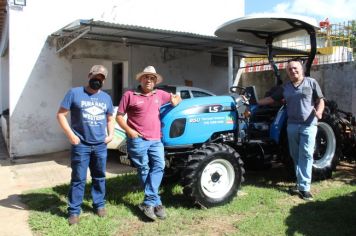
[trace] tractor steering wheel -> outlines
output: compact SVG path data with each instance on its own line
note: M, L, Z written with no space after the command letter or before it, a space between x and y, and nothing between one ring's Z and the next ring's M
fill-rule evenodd
M238 93L240 95L246 95L245 93L246 89L245 87L239 86L233 86L231 87L230 88L230 92L234 93Z
M246 87L238 86L234 86L230 87L230 92L239 94L242 97L246 104L249 104L249 101L251 97L251 93L250 95L246 90Z

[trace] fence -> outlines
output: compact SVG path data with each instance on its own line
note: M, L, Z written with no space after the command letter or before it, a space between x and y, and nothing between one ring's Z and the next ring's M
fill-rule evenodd
M336 24L332 24L327 20L320 22L320 29L317 33L317 54L313 62L313 65L318 65L335 63L348 62L354 61L356 54L356 21L354 20ZM310 41L309 36L305 36L301 37L296 37L279 41L274 43L274 46L285 48L289 48L303 50L305 51L310 50ZM245 58L245 61L240 68L244 68L244 73L263 71L272 69L268 62L267 58L255 57L257 58ZM287 58L279 58L274 58L279 69L285 69Z

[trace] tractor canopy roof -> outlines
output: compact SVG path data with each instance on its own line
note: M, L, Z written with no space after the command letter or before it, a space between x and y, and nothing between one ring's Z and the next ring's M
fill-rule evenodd
M267 46L267 50L266 54L277 78L278 84L281 83L279 72L274 59L278 54L273 43L274 42L296 37L301 36L309 36L310 40L310 47L305 51L304 58L306 54L307 56L305 68L305 74L309 77L311 66L316 54L317 49L316 38L316 32L319 28L315 19L309 17L291 14L271 14L255 14L235 19L227 22L222 25L215 31L215 35L220 38L233 41L253 44L257 46ZM304 55L291 55L291 57L301 57Z
M224 39L237 41L241 41L258 45L266 45L266 40L278 41L298 36L302 36L319 29L317 22L314 18L304 16L288 14L254 14L229 21L220 26L215 32L215 35Z

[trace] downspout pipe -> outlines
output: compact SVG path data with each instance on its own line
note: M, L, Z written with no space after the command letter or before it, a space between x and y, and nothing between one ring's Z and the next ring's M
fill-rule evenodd
M233 84L233 48L234 47L230 46L228 48L228 88L227 88L229 93L230 92L230 88Z

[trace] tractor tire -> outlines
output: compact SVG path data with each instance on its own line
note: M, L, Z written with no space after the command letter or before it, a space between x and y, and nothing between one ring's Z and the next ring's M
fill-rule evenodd
M317 131L315 147L313 158L314 158L312 173L312 180L315 181L328 179L332 177L332 172L335 170L340 158L341 154L341 150L342 140L340 140L341 136L341 132L336 120L331 118L332 117L328 116L326 118L318 122L318 131ZM290 156L289 152L288 141L284 140L283 151L285 157L283 162L286 167L289 174L295 180L295 173L293 160Z
M267 170L272 168L272 155L268 155L264 154L266 153L264 149L260 144L256 143L251 143L244 148L242 153L240 152L242 160L244 164L246 170Z
M326 116L325 118L318 122L318 130L316 138L316 142L315 146L313 168L313 180L321 180L328 179L332 177L332 172L335 171L337 165L342 155L342 136L340 128L336 119L333 119L332 116Z
M245 171L243 167L243 163L238 153L228 145L211 143L200 148L193 154L189 156L187 165L182 174L183 193L195 203L206 208L225 204L231 201L236 195L237 191L244 180L243 176Z

